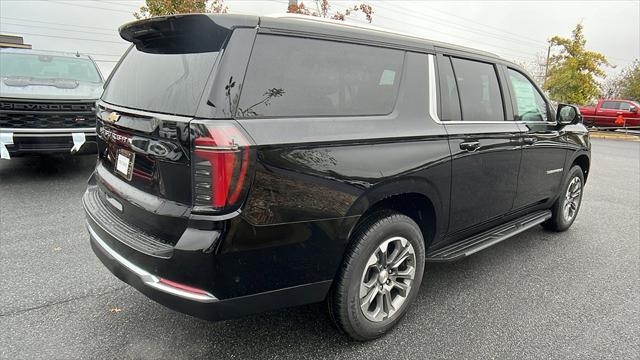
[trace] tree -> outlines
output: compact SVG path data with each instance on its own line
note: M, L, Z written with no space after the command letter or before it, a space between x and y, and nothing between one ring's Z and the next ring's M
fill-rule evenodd
M545 54L537 53L534 58L524 61L513 61L525 70L538 85L542 87L544 80L545 67L546 63Z
M633 100L640 101L640 60L636 59L633 63L622 72L620 84L621 89L620 92L620 97L624 99L629 99Z
M374 12L373 7L367 4L363 3L346 8L344 12L337 11L331 15L331 5L329 0L309 0L314 2L316 9L315 11L308 8L301 0L298 4L298 0L289 0L287 12L312 16L327 18L344 21L346 17L354 14L360 12L365 15L368 22L371 23L373 18L372 16Z
M623 82L622 81L622 74L618 74L613 76L608 76L601 84L601 90L599 98L606 99L614 99L621 98L622 86Z
M586 41L584 37L582 24L577 24L570 38L555 36L548 41L553 48L560 47L549 59L548 75L543 88L548 91L551 98L561 103L585 104L599 95L600 88L596 78L605 78L603 67L611 65L603 54L585 49Z
M227 13L228 9L224 4L224 0L150 0L145 0L146 5L141 7L138 12L134 12L133 14L137 19L141 19L156 16L177 14L186 13L203 13L207 12L214 13Z

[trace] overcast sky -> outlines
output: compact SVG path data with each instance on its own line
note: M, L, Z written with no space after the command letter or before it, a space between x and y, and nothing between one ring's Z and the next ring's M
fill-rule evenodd
M547 40L555 35L567 37L578 22L584 24L587 48L604 53L617 68L607 71L613 74L640 56L640 0L620 1L403 1L388 0L340 1L332 0L333 10L342 10L347 6L362 2L372 5L375 11L373 25L409 33L428 38L490 51L510 60L531 61L539 54L546 55ZM97 60L105 77L128 45L117 35L117 26L134 19L131 13L145 2L141 0L0 0L0 33L20 35L36 49L56 50L89 53ZM287 0L262 1L246 0L225 0L231 13L258 14L271 14L286 12ZM356 17L348 21L363 22L363 17ZM314 1L308 0L306 5L311 5Z

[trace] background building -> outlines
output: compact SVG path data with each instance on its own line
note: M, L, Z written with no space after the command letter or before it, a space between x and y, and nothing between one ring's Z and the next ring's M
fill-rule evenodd
M31 49L33 45L29 44L25 44L23 39L24 38L20 36L8 35L4 35L0 34L0 48L14 48Z

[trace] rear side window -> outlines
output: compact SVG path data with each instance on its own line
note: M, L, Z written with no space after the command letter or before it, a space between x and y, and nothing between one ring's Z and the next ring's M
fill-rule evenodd
M606 109L617 110L619 109L619 103L614 101L604 101L601 106L602 109Z
M243 86L237 113L238 117L341 116L370 115L382 115L391 113L396 101L404 58L404 51L322 40L266 35L259 35L256 41Z
M102 99L106 102L131 108L171 114L191 116L195 114L200 98L203 93L205 85L218 55L218 51L191 53L151 53L140 51L136 47L132 47L115 70L104 91Z
M452 69L451 60L449 57L439 57L439 67L441 96L442 120L447 121L461 120L460 103L458 95L458 91L456 83L456 79Z
M494 65L486 63L456 58L452 58L453 69L456 77L462 109L462 117L463 121L502 121L505 119L504 114L502 97L498 80Z

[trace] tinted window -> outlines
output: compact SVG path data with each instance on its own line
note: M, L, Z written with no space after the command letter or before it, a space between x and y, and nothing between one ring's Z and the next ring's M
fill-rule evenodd
M103 94L103 100L109 103L139 109L157 112L190 116L194 115L205 85L217 56L219 52L212 52L181 54L147 53L140 51L133 47L127 54L112 75Z
M610 101L604 101L601 106L602 109L607 109L618 110L619 108L619 104L618 102Z
M453 58L452 61L455 74L457 81L462 108L462 117L464 121L500 121L504 120L503 106L500 88L494 66L490 64L474 61Z
M630 109L632 105L629 103L625 102L621 102L620 105L619 109L623 111L630 111Z
M458 95L458 91L455 78L452 67L450 57L444 57L439 59L440 91L441 96L442 120L461 120L460 104Z
M320 40L263 35L257 38L246 75L237 114L241 117L264 116L329 116L352 115L378 115L391 113L396 100L401 75L404 53L396 50Z
M515 119L518 120L527 122L534 121L548 121L548 109L545 100L532 83L522 74L509 68L508 72L510 81L514 92L516 103Z
M102 81L94 64L91 60L84 58L66 57L62 56L42 55L18 53L0 52L0 77L7 78L27 78L48 79L73 80L81 82L86 82L99 83Z

